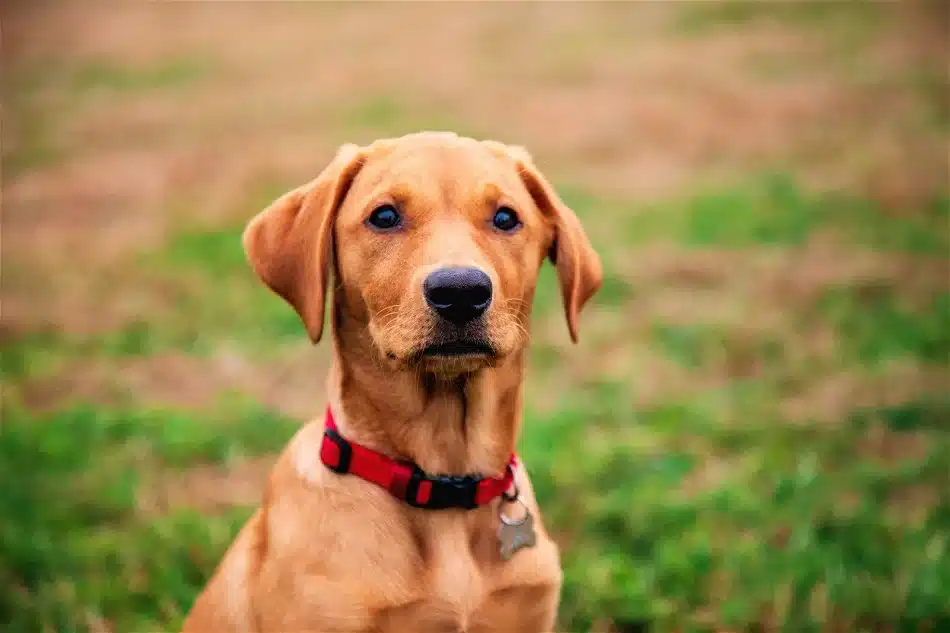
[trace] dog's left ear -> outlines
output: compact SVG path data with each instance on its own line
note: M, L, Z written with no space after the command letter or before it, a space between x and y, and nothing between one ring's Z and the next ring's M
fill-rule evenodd
M283 195L252 219L244 231L242 241L246 255L254 271L268 287L291 305L302 320L312 342L317 343L322 337L325 301L330 271L333 225L337 212L365 158L362 149L355 145L345 144L339 148L334 158L315 180Z
M583 307L601 286L603 273L600 260L574 211L567 206L534 164L529 153L523 148L515 146L506 146L507 154L515 161L522 180L541 212L552 220L555 228L554 239L549 250L549 258L556 266L560 284L566 320L572 341L578 342L579 315Z

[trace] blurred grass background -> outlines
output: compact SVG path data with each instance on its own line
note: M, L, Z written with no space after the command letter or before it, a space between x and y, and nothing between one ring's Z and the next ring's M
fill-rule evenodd
M948 15L945 2L804 2L291 5L184 3L125 5L41 2L4 3L2 428L0 435L0 619L10 633L174 630L258 497L274 457L302 421L321 412L328 347L310 347L293 312L254 279L238 242L244 222L278 194L316 175L338 144L434 127L526 145L582 219L605 263L605 287L584 315L581 344L569 344L551 269L545 268L535 310L525 429L521 445L550 527L562 547L566 579L559 622L563 631L908 632L950 630L950 245Z

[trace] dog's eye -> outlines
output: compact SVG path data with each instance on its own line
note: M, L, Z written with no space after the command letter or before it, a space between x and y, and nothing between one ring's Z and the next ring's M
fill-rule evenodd
M394 228L398 226L400 222L400 215L392 205L386 204L375 209L368 218L369 223L374 227L378 229L385 230Z
M515 211L507 207L501 207L496 212L493 219L493 225L498 229L502 231L508 232L517 228L521 223L518 216Z

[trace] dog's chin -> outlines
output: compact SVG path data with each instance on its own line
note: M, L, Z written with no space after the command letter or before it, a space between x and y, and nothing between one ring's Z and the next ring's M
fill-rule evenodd
M466 355L468 356L444 357L433 357L429 356L423 357L419 364L420 368L426 373L438 376L451 377L474 373L480 370L495 365L492 357L486 356Z
M383 352L381 361L392 371L400 371L409 369L448 376L471 373L483 368L494 366L499 357L498 352L490 344L472 341L456 341L440 343L423 343L409 350L391 350Z
M493 365L498 356L497 350L489 343L482 341L456 340L452 341L426 344L416 355L419 366L426 372L451 375L465 373L471 373L480 369Z

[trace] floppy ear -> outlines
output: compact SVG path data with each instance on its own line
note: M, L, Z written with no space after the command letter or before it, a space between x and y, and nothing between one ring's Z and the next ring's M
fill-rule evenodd
M250 221L243 234L242 242L247 257L254 271L267 286L291 305L304 323L309 337L314 344L321 339L324 320L325 297L328 285L333 223L338 209L363 162L363 151L355 145L347 144L340 147L332 161L316 179L283 195Z
M555 228L554 240L549 250L549 259L556 265L563 301L566 320L572 341L576 343L578 339L579 315L584 305L600 288L602 281L602 268L599 256L593 248L577 216L561 199L554 188L543 176L534 164L529 154L522 147L509 148L509 155L516 160L522 180L541 211L552 220Z

